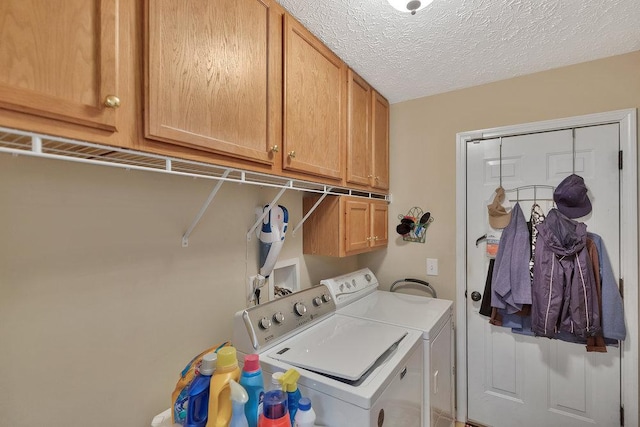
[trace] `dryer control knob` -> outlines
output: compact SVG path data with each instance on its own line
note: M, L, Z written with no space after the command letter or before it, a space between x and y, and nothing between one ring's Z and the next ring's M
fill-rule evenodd
M318 307L319 306L322 304L322 301L320 297L315 297L314 296L313 301L314 306Z
M364 277L365 277L366 281L369 282L373 279L372 278L370 274L366 273Z
M330 301L331 300L331 296L328 294L323 294L322 297L323 302L325 302L325 303Z
M299 302L294 305L294 310L297 315L302 316L306 313L307 309L305 305L303 303Z
M284 322L285 318L282 312L276 312L273 317L274 321L278 324L280 324Z
M263 317L259 322L259 324L261 328L266 330L270 328L272 323L271 324L271 320L266 317Z

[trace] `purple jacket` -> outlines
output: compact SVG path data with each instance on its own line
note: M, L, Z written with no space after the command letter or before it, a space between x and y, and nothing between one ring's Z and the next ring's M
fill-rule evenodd
M553 338L557 331L568 332L583 338L594 335L600 328L599 311L593 269L586 248L586 225L568 218L556 209L551 209L544 222L537 226L538 236L535 255L534 274L532 288L532 330L537 335Z

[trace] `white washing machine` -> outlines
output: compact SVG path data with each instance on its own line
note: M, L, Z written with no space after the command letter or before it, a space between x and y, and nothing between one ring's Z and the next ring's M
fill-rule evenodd
M455 425L455 389L453 324L452 320L453 302L446 300L377 290L378 286L377 278L369 269L365 268L351 273L320 281L329 288L337 307L337 313L351 317L382 322L386 324L411 328L421 331L422 335L425 379L424 377L423 427L447 427Z
M320 285L235 313L233 343L240 355L252 353L259 354L266 384L270 382L270 374L277 371L285 371L293 367L301 374L298 385L302 395L310 398L317 416L316 424L331 427L418 427L422 426L423 352L420 332L409 328L336 314L336 306L327 287Z

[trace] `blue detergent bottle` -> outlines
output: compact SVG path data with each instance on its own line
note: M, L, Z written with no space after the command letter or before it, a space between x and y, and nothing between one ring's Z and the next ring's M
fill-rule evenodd
M203 356L198 376L192 382L189 387L188 393L187 414L185 423L185 427L205 427L208 419L208 406L210 385L211 377L216 367L217 357L216 353L212 352Z
M245 389L248 395L248 401L244 407L246 416L250 427L257 427L259 415L262 411L264 392L264 386L263 377L258 354L249 354L245 356L243 369L239 381L240 385Z
M299 402L302 396L300 390L298 389L297 382L300 376L300 373L294 369L290 369L278 380L281 382L283 390L287 393L287 402L291 425L294 425L295 416L298 409Z

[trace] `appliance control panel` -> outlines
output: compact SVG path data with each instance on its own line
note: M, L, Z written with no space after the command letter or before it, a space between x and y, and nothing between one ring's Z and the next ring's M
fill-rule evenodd
M278 298L272 301L237 312L234 317L234 335L233 344L240 351L246 354L253 353L260 351L312 325L335 312L336 306L329 290L325 285L319 285Z
M326 285L330 290L331 294L335 301L338 308L342 307L348 303L361 298L366 295L374 291L378 288L378 282L376 277L367 267L354 272L328 279L323 280L319 283Z

